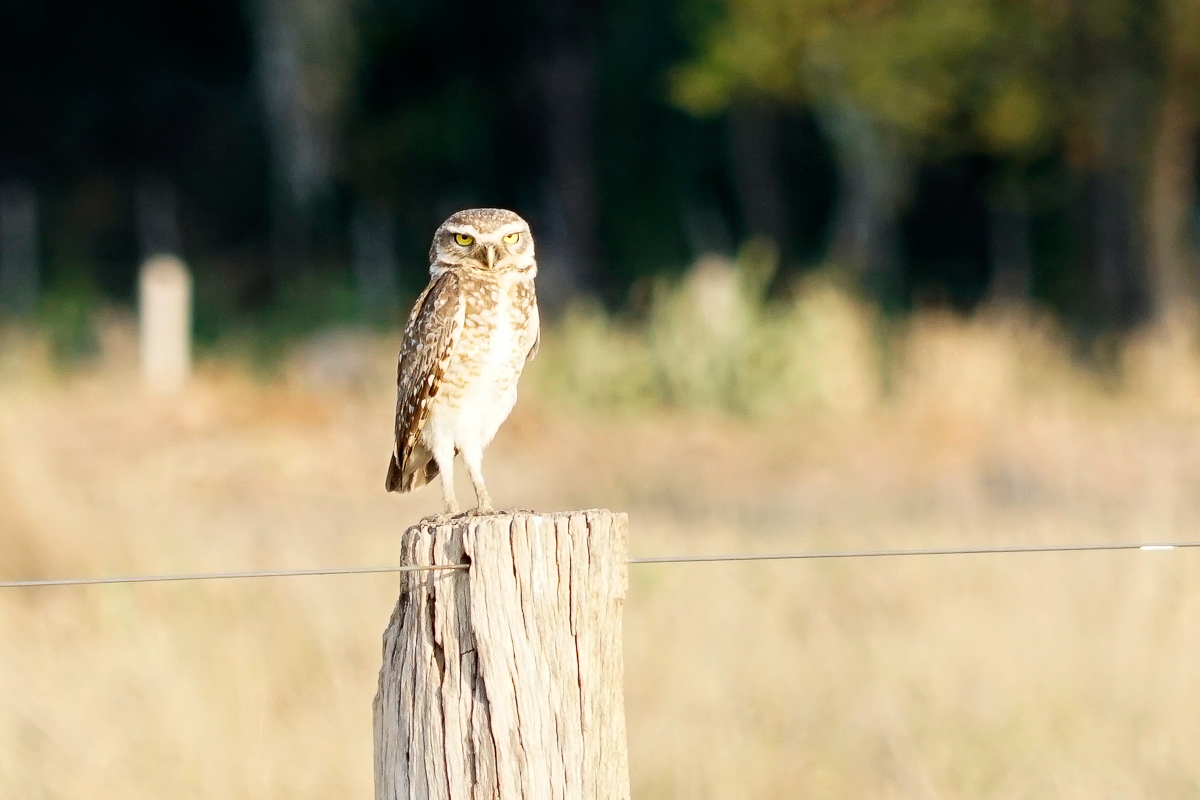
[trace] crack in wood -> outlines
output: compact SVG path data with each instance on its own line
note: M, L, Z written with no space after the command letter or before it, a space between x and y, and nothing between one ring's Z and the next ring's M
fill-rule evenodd
M382 648L383 662L375 705L376 800L480 800L503 797L507 800L615 800L629 796L621 674L620 615L625 592L626 516L595 510L562 514L495 514L440 525L417 525L405 532L401 551L408 564L417 552L442 553L441 563L470 563L470 571L433 576L406 575Z

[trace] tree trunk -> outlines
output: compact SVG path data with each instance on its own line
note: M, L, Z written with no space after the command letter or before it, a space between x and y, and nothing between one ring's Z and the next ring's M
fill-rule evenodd
M39 292L40 274L36 196L31 187L23 183L10 183L0 186L0 312L19 317L28 316L34 312Z
M1144 215L1146 208L1143 192L1151 114L1141 83L1126 62L1120 61L1117 65L1096 75L1096 152L1085 180L1085 240L1088 244L1092 278L1092 309L1102 326L1126 327L1143 321L1149 312L1150 290L1148 284Z
M987 302L1001 306L1016 306L1025 302L1029 295L1033 266L1030 217L1025 188L1016 179L1010 178L987 193L988 219L988 240L991 273L987 295Z
M318 206L332 195L338 123L346 98L355 53L345 42L352 40L352 15L349 0L307 3L296 0L251 0L249 6L255 37L257 75L263 107L271 176L271 243L272 275L277 284L306 266L311 259Z
M900 258L899 226L902 209L909 196L912 173L912 164L899 135L858 106L844 102L826 108L819 118L832 141L837 157L841 181L834 216L829 260L854 274L865 291L880 297L888 297L898 291Z
M168 181L154 177L145 177L137 184L135 202L137 238L143 261L157 255L181 255L182 245L179 221L177 195L173 185Z
M545 306L552 309L588 289L594 280L598 245L598 206L594 170L594 103L595 99L591 12L584 2L561 2L549 5L547 25L550 55L541 76L548 168L542 241L538 250L553 267L540 273L539 296Z
M1123 327L1136 323L1145 316L1147 309L1144 250L1139 235L1137 193L1132 184L1135 178L1118 167L1103 165L1089 176L1086 183L1088 232L1090 239L1089 249L1094 279L1093 288L1095 307L1105 322Z
M397 282L395 215L391 208L385 204L360 200L354 210L352 225L355 276L360 305L368 314L383 319L395 310Z
M383 661L374 706L376 800L628 800L629 792L624 714L621 615L627 584L627 517L607 511L595 510L544 515L522 512L456 519L440 526L427 521L406 530L401 543L402 565L470 565L466 570L405 572L401 579L400 596L384 637Z
M1174 83L1168 88L1158 112L1150 165L1146 220L1149 239L1149 284L1151 295L1151 313L1156 324L1168 324L1176 317L1191 317L1200 298L1200 280L1198 276L1194 213L1196 201L1195 181L1197 118L1182 96L1180 84Z
M732 109L729 118L729 141L733 180L746 232L750 236L769 237L785 254L790 243L787 201L781 178L783 174L780 162L780 129L778 116L774 109L764 104L739 104Z
M270 197L270 252L273 283L277 286L305 265L308 259L308 226L306 217L322 181L326 152L319 139L316 121L305 105L303 79L304 65L298 24L287 0L258 0L253 6L258 79L262 99L271 178Z

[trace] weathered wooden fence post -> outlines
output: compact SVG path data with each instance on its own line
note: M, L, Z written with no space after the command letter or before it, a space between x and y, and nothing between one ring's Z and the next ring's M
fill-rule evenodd
M408 529L402 539L401 564L469 564L468 570L402 572L399 599L384 637L383 660L374 706L375 800L559 800L628 800L629 790L623 696L622 613L627 584L627 516L603 510L548 514L518 512L452 520L442 526L424 522Z

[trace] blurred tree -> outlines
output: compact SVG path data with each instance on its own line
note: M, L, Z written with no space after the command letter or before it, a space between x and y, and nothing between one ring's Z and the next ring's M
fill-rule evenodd
M331 200L340 149L339 133L343 125L355 67L357 45L351 0L250 0L257 53L257 70L271 159L271 240L272 262L276 283L308 265L313 245L313 226L321 203Z
M0 185L0 313L20 317L28 317L35 310L39 292L40 274L37 210L37 201L32 189L26 184L13 182Z
M135 190L135 212L138 243L143 261L155 255L180 255L182 251L182 241L178 220L177 194L173 183L152 177L142 177Z
M983 292L1009 303L1031 291L1074 316L1132 321L1149 312L1168 317L1200 295L1193 238L1195 150L1200 99L1200 0L521 0L502 5L470 0L452 8L432 0L219 0L193 7L134 0L84 5L15 0L0 6L0 183L36 196L36 236L4 234L37 245L40 285L51 294L71 282L117 299L130 298L139 251L184 248L196 270L200 328L212 335L235 317L273 301L284 316L300 291L268 292L306 261L322 271L308 285L328 289L357 280L362 305L387 318L391 296L423 284L429 232L451 211L466 205L506 205L527 214L540 236L547 300L587 290L619 304L646 275L679 269L707 252L734 253L738 241L763 234L777 240L785 265L827 258L856 271L865 286L892 300L921 295L969 309ZM27 259L8 260L0 284L30 286ZM23 202L8 203L6 230L27 229ZM338 293L318 289L314 304Z
M598 246L598 201L595 176L595 36L600 14L595 0L558 0L539 4L540 27L543 35L544 61L537 66L547 167L545 194L542 202L543 230L540 256L551 268L541 273L540 296L550 309L594 286Z
M371 318L386 319L395 311L397 273L394 213L388 204L372 203L360 200L353 211L351 226L355 280L360 306Z
M1142 222L1156 57L1160 51L1168 61L1167 97L1161 110L1150 195L1157 208L1154 293L1161 298L1178 296L1186 259L1179 246L1191 198L1180 195L1192 180L1168 180L1190 174L1196 127L1189 104L1198 47L1195 0L1165 0L1161 5L1137 0L724 0L699 37L699 55L673 72L674 100L695 113L712 113L761 99L812 107L836 151L842 183L830 241L830 260L854 271L864 286L886 296L896 289L897 227L918 162L945 148L991 153L995 167L987 194L992 297L1007 302L1028 292L1034 265L1028 173L1031 164L1060 148L1075 174L1075 237L1087 288L1078 306L1095 319L1127 324L1143 317L1151 305ZM697 0L692 9L713 8Z
M730 107L728 119L731 173L748 236L771 238L781 249L789 247L791 238L788 205L785 189L785 166L782 162L782 128L778 106L761 102L739 102Z
M830 259L855 273L865 288L888 295L897 285L899 218L910 193L914 165L926 139L947 128L953 118L967 62L991 28L990 6L981 0L810 0L726 0L722 15L701 32L698 57L673 71L673 98L684 107L698 114L719 112L738 102L770 102L810 105L835 149L841 180L830 243Z
M1056 152L1067 114L1064 104L1076 96L1066 85L1053 30L1062 27L1062 14L1055 15L1056 5L1038 0L992 3L991 25L962 79L959 103L966 120L960 145L969 151L989 154L990 169L983 193L986 209L986 240L990 277L984 297L990 303L1005 306L1024 303L1034 290L1036 258L1034 250L1033 216L1045 203L1031 184L1033 165Z
M1156 322L1168 324L1178 319L1194 323L1200 296L1200 268L1196 246L1197 189L1196 184L1196 153L1200 107L1200 3L1195 0L1163 0L1156 33L1162 72L1162 86L1156 115L1148 179L1147 226L1150 242L1152 309Z
M506 205L533 217L544 169L536 155L540 142L536 72L526 40L536 23L526 2L502 8L481 2L463 4L448 13L445 6L432 0L364 2L355 18L361 58L356 76L354 113L345 130L345 158L341 175L361 213L389 214L400 286L412 291L426 282L429 237L444 218L457 209L473 205ZM472 29L489 31L487 40L472 46L454 46L456 25L468 18Z
M579 293L594 293L618 303L640 276L681 267L689 259L687 210L695 205L713 206L717 220L708 230L726 225L726 155L715 123L699 121L664 101L663 72L686 51L672 0L614 0L559 7L540 0L523 0L502 7L476 0L455 11L489 32L497 46L460 48L446 58L446 37L429 35L447 26L446 7L430 0L364 2L359 20L362 55L356 113L348 128L345 179L352 192L396 209L401 286L411 290L423 272L428 236L446 214L467 204L506 205L527 216L537 233L541 258L540 291L548 307Z
M1153 8L1137 0L1106 0L1092 3L1074 2L1064 27L1067 77L1078 101L1066 106L1072 113L1066 124L1067 155L1082 177L1084 198L1082 209L1084 252L1090 267L1090 300L1101 321L1125 325L1143 320L1150 308L1143 217L1146 163L1151 128L1154 56L1151 32Z
M147 175L177 187L179 197L180 237L220 261L258 236L260 180L257 128L244 100L248 63L240 0L213 0L200 6L174 6L142 0L97 4L16 1L0 3L0 181L23 185L36 194L41 291L51 293L82 280L112 296L129 299L133 292L138 255L135 189Z
M635 307L647 296L645 276L677 271L708 251L733 254L737 213L722 119L701 120L667 102L665 72L689 51L674 0L610 0L601 7L595 37L595 169L598 200L601 262L593 286L606 300L618 304L632 287Z
M991 30L972 62L972 77L964 83L963 107L971 121L972 145L993 154L997 166L988 193L993 275L991 298L1011 303L1029 287L1032 259L1029 215L1033 212L1028 175L1031 163L1059 149L1073 173L1075 204L1071 213L1084 292L1075 291L1075 310L1096 324L1131 323L1145 315L1147 298L1145 253L1140 213L1150 106L1145 102L1154 76L1150 34L1151 7L1139 0L994 0Z

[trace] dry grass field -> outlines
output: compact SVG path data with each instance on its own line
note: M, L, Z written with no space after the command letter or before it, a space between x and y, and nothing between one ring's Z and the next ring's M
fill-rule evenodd
M603 506L630 511L633 555L1200 538L1200 363L1184 339L1144 339L1125 348L1115 373L1099 378L1074 365L1047 325L995 317L968 322L928 313L880 335L867 314L829 287L812 286L793 305L756 316L748 328L689 331L685 305L663 301L643 333L580 310L549 334L514 415L488 454L489 488L499 504L546 509ZM630 757L634 798L1200 798L1200 551L939 557L828 562L634 566L624 621ZM104 325L100 357L68 371L52 369L38 340L10 331L0 349L0 576L14 578L394 563L402 527L439 506L436 487L402 498L381 491L389 444L394 340L351 333L326 334L299 348L278 375L254 377L234 358L204 359L188 392L168 402L138 391L130 324L117 320ZM382 632L395 599L396 577L383 575L0 591L0 797L94 800L370 797L372 704Z

